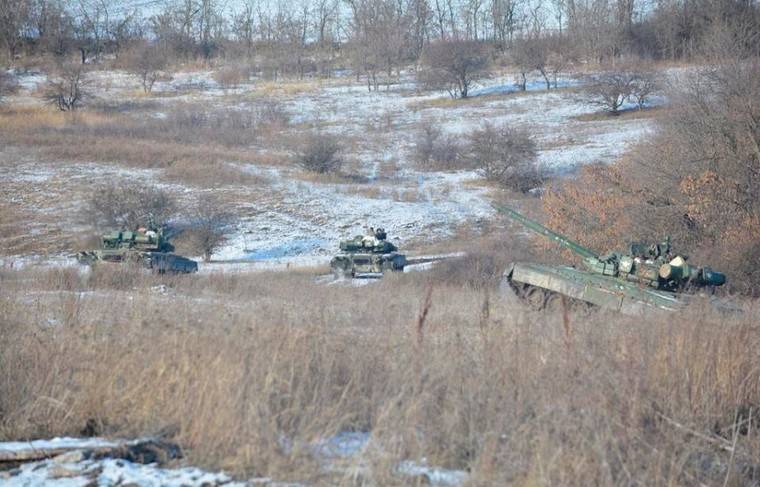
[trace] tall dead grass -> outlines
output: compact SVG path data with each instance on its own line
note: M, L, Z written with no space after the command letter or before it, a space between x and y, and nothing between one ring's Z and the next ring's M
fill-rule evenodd
M701 308L677 315L636 319L606 314L570 315L567 329L559 313L533 314L488 290L449 284L434 275L392 277L369 288L320 286L303 274L207 275L161 279L118 267L83 275L70 271L0 273L0 438L22 438L77 433L92 419L101 434L131 436L160 433L180 442L194 464L225 468L241 476L254 474L327 483L404 484L392 466L399 460L426 458L432 464L469 470L472 485L706 484L758 481L760 449L756 410L760 404L760 339L756 307L743 316L725 317ZM314 442L342 430L371 431L374 447L365 453L369 465L359 479L320 469L312 453Z
M63 113L40 107L15 109L0 112L0 140L9 145L29 146L39 148L43 154L56 159L113 162L140 167L164 168L170 179L196 185L237 184L256 184L261 182L256 177L228 166L226 162L248 162L254 159L270 163L279 163L277 157L270 154L258 154L257 146L264 138L268 143L288 124L287 116L277 106L270 103L264 103L246 112L225 112L192 105L176 106L159 118L147 113L89 112Z

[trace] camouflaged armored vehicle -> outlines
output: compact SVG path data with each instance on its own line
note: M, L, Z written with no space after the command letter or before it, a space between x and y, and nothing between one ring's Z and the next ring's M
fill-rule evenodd
M101 248L90 251L84 251L77 254L77 258L81 263L90 264L97 262L133 262L159 273L189 273L196 272L198 268L197 263L190 259L171 253L172 247L165 238L163 228L151 224L147 227L142 227L134 231L112 231L101 236Z
M504 273L502 287L513 291L536 308L544 308L563 296L578 302L614 310L629 314L637 314L646 309L680 310L694 299L694 291L713 289L726 283L726 276L707 267L691 266L686 257L674 253L668 237L663 243L650 245L638 243L632 244L628 255L614 252L601 256L507 207L495 207L498 211L518 221L530 229L581 256L585 270L569 266L561 266L532 263L512 263Z
M358 235L351 239L340 241L340 247L341 253L332 258L330 264L333 273L340 277L381 277L385 272L398 271L403 271L406 264L406 259L405 255L398 253L396 246L387 241L387 235L383 228L371 229L368 235Z

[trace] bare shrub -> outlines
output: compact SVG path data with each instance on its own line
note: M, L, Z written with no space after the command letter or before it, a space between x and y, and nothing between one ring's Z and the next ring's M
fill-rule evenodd
M341 147L337 137L327 134L322 133L309 135L298 150L294 161L303 168L311 172L322 174L336 173L341 169L343 162L339 155Z
M141 225L146 224L149 218L153 218L154 222L159 225L165 224L174 216L177 206L174 198L167 192L149 184L123 181L125 182L116 182L96 189L90 198L88 215L96 226L107 226L122 229L134 229Z
M253 108L253 109L261 123L274 127L283 128L289 124L290 120L290 115L281 103L275 100L265 100L257 103Z
M631 95L634 88L634 84L636 80L636 76L634 72L609 70L599 74L592 75L587 78L586 94L588 103L599 106L613 115L618 115L621 108Z
M12 94L16 92L18 88L18 83L15 77L11 74L0 68L0 102L2 102L3 98L8 95Z
M645 105L652 95L661 88L662 84L661 76L652 68L648 67L641 67L635 72L635 76L632 83L630 93L630 99L637 104L638 109L643 109Z
M160 80L168 80L172 78L167 72L169 64L169 59L165 50L158 46L154 45L148 45L134 53L129 65L129 69L140 78L141 84L145 93L151 93L155 83Z
M527 132L504 125L497 127L487 122L482 128L469 134L468 157L471 161L472 166L477 168L485 178L517 191L526 192L539 186L543 182L543 177L536 165L537 152L536 144Z
M660 77L652 68L642 65L629 65L614 69L610 69L598 74L591 75L586 78L587 86L585 90L588 102L601 107L613 115L618 115L622 106L628 101L635 102L639 109L643 108L653 93L658 90L661 84Z
M450 170L460 168L464 161L462 156L464 151L463 143L458 137L444 133L438 126L438 122L432 121L425 121L418 127L414 142L413 157L415 161L421 168Z
M489 59L485 44L477 41L467 41L453 40L451 41L437 41L428 45L423 52L421 60L423 67L418 73L418 79L425 86L431 89L446 89L453 98L459 97L466 98L472 83L487 74Z
M166 132L163 136L170 135L173 140L189 143L197 143L202 140L212 141L227 146L247 146L257 140L260 126L258 114L253 110L228 110L212 109L197 105L187 105L178 107L168 112L165 119L155 122L155 125L163 126Z
M234 222L233 214L225 210L222 202L217 198L210 195L204 195L199 200L195 208L189 217L189 221L183 231L183 238L190 241L196 251L200 253L205 261L210 260L213 253L221 247L227 240L229 231Z
M228 65L230 66L225 66L213 73L214 80L225 90L231 89L236 87L248 80L248 72L246 68L236 65Z
M47 84L45 91L45 97L48 102L62 111L74 111L79 108L84 100L88 97L86 73L83 65L76 63L63 64L58 68L57 72Z

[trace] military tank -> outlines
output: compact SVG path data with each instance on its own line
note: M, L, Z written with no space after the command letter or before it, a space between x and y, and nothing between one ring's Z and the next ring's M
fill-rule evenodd
M134 231L111 231L101 236L101 248L94 250L79 252L76 257L81 264L92 264L98 262L133 262L159 273L192 273L197 271L198 267L197 263L190 259L171 253L172 247L164 236L164 228L151 223L146 227L141 227Z
M368 235L359 235L347 240L339 241L340 253L331 259L330 266L334 274L339 277L382 277L386 272L403 271L406 264L406 256L398 252L397 247L388 241L386 232L381 228L371 229Z
M511 290L537 308L544 308L563 296L587 305L593 305L629 314L639 314L647 309L680 310L693 300L695 291L711 290L726 283L726 275L708 268L690 265L685 256L674 253L669 237L657 244L632 243L628 254L613 252L601 256L586 248L505 206L496 206L497 211L521 223L529 229L539 234L582 257L585 270L574 267L518 262L509 265L503 275L502 288Z

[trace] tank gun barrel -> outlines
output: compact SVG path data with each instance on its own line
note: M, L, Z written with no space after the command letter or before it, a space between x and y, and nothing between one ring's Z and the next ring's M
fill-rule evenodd
M499 212L506 215L519 222L531 230L547 238L556 242L562 246L587 259L599 260L599 256L596 253L565 237L522 215L511 208L501 205L494 205L495 209Z

